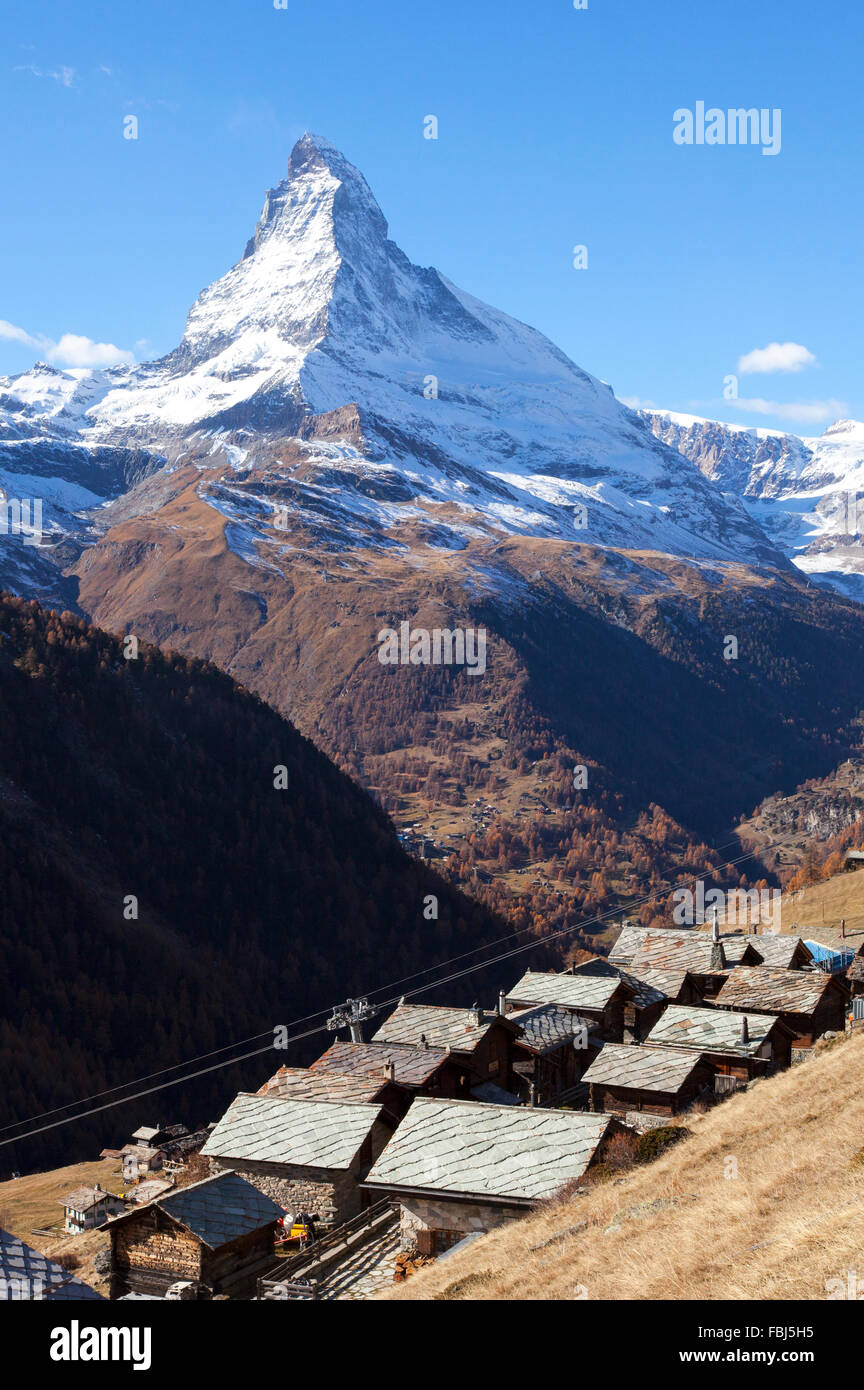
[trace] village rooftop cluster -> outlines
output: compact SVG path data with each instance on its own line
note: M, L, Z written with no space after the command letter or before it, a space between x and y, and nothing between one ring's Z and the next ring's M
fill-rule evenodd
M218 1122L194 1134L179 1126L141 1126L124 1148L101 1153L123 1163L123 1198L100 1187L77 1189L64 1197L65 1229L72 1234L99 1227L110 1234L110 1296L115 1299L208 1298L268 1299L367 1296L425 1262L591 1180L622 1136L636 1137L808 1057L818 1039L864 1022L864 949L836 951L788 934L721 932L716 922L710 931L624 925L607 958L596 956L560 972L528 970L489 1010L401 1002L366 1040L337 1040L309 1067L282 1066L254 1093L238 1093ZM4 1233L2 1274L7 1282L38 1266L40 1291L26 1297L99 1297L67 1272ZM351 1293L354 1268L364 1272Z

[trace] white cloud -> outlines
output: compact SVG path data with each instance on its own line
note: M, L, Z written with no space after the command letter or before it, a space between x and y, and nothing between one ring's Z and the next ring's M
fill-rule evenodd
M772 416L778 419L811 423L832 422L836 419L848 417L849 409L847 403L832 399L823 401L803 402L779 402L758 398L739 398L723 402L726 409L733 407L750 414Z
M619 397L620 402L632 410L651 410L659 408L653 400L634 395L626 397Z
M773 342L761 349L755 349L739 358L738 373L745 374L784 372L798 372L807 366L816 363L816 357L805 346L791 342L782 343Z
M35 348L43 347L43 341L33 337L23 329L4 320L0 320L0 338L10 341L16 341Z
M48 78L56 81L61 85L67 88L74 86L78 76L76 70L70 66L62 65L56 69L48 70L42 69L34 65L20 65L15 68L16 71L27 71L38 78Z
M43 353L47 361L58 366L72 368L98 368L122 364L131 365L135 360L134 354L111 343L97 342L85 336L67 333L57 342L43 335L32 335L22 328L4 320L0 320L0 339L22 343Z
M131 365L135 362L134 353L119 348L114 344L98 342L84 336L66 333L62 336L58 343L52 345L47 354L49 362L67 367L96 368L122 364Z

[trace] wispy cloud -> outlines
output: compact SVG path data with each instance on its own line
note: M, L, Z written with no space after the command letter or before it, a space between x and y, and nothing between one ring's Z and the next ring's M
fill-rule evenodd
M45 78L53 80L67 88L73 87L79 78L75 69L70 66L63 65L55 69L44 69L31 64L16 66L14 70L28 72L38 78Z
M661 408L652 400L634 395L627 397L619 397L621 403L633 410L655 410Z
M740 398L724 401L723 406L726 410L733 408L748 414L772 417L783 420L816 424L846 417L849 413L848 403L833 399L805 402L780 402L759 398Z
M68 368L99 368L122 364L131 365L135 360L134 354L111 343L97 342L86 336L68 333L63 334L58 342L43 335L32 335L24 329L5 320L0 320L0 339L17 342L35 349L40 352L50 364Z
M752 350L739 358L738 372L742 374L762 374L780 372L794 373L816 363L817 359L805 346L792 342L781 343L772 342L764 348Z

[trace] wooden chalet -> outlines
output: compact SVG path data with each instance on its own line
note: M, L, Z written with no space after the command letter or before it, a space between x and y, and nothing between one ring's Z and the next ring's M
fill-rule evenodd
M464 1009L439 1006L401 1004L382 1024L372 1039L372 1043L405 1044L418 1048L449 1051L453 1061L467 1068L474 1083L492 1082L506 1090L512 1090L514 1041L519 1035L519 1026L504 1016L502 1012L487 1012L476 1008Z
M111 1215L126 1209L123 1199L107 1191L98 1184L92 1187L80 1187L65 1194L59 1202L64 1210L64 1228L67 1233L76 1234L99 1227Z
M210 1160L211 1171L234 1170L293 1215L303 1209L322 1225L337 1225L359 1214L366 1200L359 1185L395 1129L396 1119L388 1116L381 1104L288 1099L272 1094L258 1095L239 1093L211 1134L201 1153Z
M609 1140L625 1128L611 1117L554 1109L492 1105L419 1096L371 1171L365 1185L377 1200L386 1195L399 1204L402 1246L437 1255L473 1232L485 1232L512 1220L569 1183L581 1180L588 1169L603 1158Z
M800 1044L809 1045L828 1030L842 1032L845 1028L850 996L850 987L842 975L831 975L820 970L806 971L760 967L749 968L738 967L731 972L716 999L716 1006L721 1009L774 1014L782 1019Z
M713 1000L717 996L732 968L727 958L722 940L700 930L673 931L665 929L657 932L648 932L634 953L627 969L641 979L646 970L675 971L685 970L700 999ZM748 941L735 953L740 965L758 965L760 958Z
M584 1075L583 1080L589 1087L591 1111L621 1115L644 1113L655 1116L671 1116L679 1114L699 1099L713 1095L714 1069L701 1052L693 1049L648 1045L606 1044Z
M580 975L602 976L620 979L634 990L634 998L625 1004L624 1019L624 1041L642 1041L647 1035L669 1001L669 995L661 982L656 978L638 978L605 958L597 956L571 967L569 973ZM675 987L676 997L683 989L687 972L680 972L680 979Z
M129 1145L122 1155L122 1170L124 1183L134 1182L161 1170L164 1162L162 1150L138 1143L134 1145Z
M337 1041L308 1069L325 1080L338 1075L361 1079L370 1085L381 1084L384 1088L382 1097L401 1115L406 1111L415 1095L424 1094L452 1098L467 1098L472 1086L472 1070L466 1062L459 1061L453 1052L442 1048L420 1047L402 1043L382 1042L357 1043Z
M709 1007L693 1007L670 1005L651 1031L647 1040L649 1044L698 1051L709 1061L715 1071L715 1092L723 1093L749 1081L790 1065L793 1033L780 1018L769 1014L741 1013Z
M603 1044L595 1022L556 1005L543 1004L509 1014L522 1028L522 1036L516 1041L514 1066L517 1078L516 1089L523 1099L540 1106L552 1104L578 1081Z
M625 1023L638 992L635 985L626 983L618 974L581 974L528 971L505 997L509 1018L514 1012L543 1004L552 1005L591 1021L601 1039L620 1042L624 1036Z
M277 1221L282 1215L282 1207L236 1173L224 1173L170 1192L107 1223L111 1241L111 1299L132 1293L161 1297L175 1282L188 1281L201 1287L202 1293L240 1298L252 1297L258 1278L274 1266L273 1244Z

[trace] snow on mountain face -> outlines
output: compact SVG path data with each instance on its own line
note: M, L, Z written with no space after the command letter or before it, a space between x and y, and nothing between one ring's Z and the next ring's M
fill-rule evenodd
M646 411L640 413L658 438L687 457L718 485L739 495L751 516L803 572L851 597L864 600L864 423L852 420L837 420L819 437L801 437L777 431L733 425L670 412Z
M177 349L159 361L39 386L34 372L0 384L0 431L24 420L29 437L62 437L77 449L142 450L170 461L196 458L205 470L199 493L212 505L242 509L247 551L279 502L302 513L303 524L337 544L340 532L353 543L397 542L400 523L425 519L427 543L462 547L473 535L525 534L755 563L784 563L742 505L715 487L614 397L611 389L579 368L541 334L457 289L437 271L414 266L388 237L386 221L362 176L328 141L307 134L293 148L286 178L268 194L256 229L239 262L198 296ZM281 466L272 451L303 461Z

